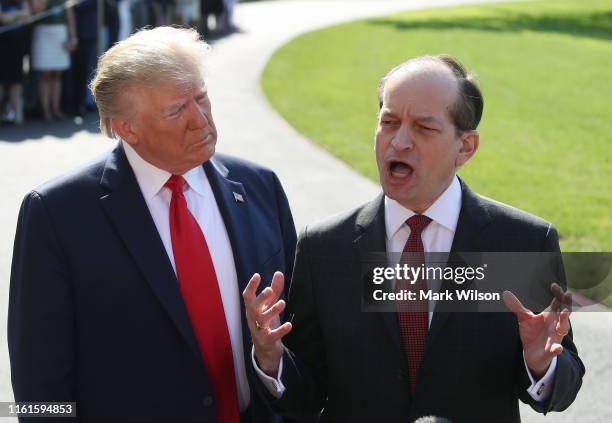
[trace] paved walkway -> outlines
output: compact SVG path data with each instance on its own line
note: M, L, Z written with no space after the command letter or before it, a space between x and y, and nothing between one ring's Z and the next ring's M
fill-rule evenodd
M378 185L363 177L296 132L268 103L261 91L259 79L266 62L275 50L299 34L339 22L375 15L383 15L400 10L465 3L467 0L434 0L426 2L411 0L343 0L296 0L243 3L237 14L237 24L244 32L216 42L211 55L209 78L215 118L220 134L219 150L241 155L271 166L278 174L286 189L298 228L308 223L366 202L379 191ZM372 138L376 123L372 120ZM371 87L374 99L376 87Z
M261 93L259 77L266 62L274 50L298 34L342 21L389 13L399 10L465 3L465 0L431 0L427 2L414 0L290 0L247 3L239 5L236 12L236 20L242 31L216 42L210 56L209 81L213 111L219 131L219 151L236 154L270 166L276 170L287 192L298 228L307 223L358 205L372 198L379 190L377 185L359 175L299 134L271 108ZM21 142L0 142L0 178L3 188L3 205L0 209L0 401L12 400L6 343L6 317L8 284L15 224L20 201L26 191L41 182L93 157L111 147L113 143L97 133L93 122L87 122L84 129L75 130L61 125L52 128L53 135L45 135L49 128L40 124L29 125L22 134L0 128L0 140L26 138ZM577 401L562 417L555 415L551 421L612 422L612 410L609 399L611 388L612 341L608 339L612 328L612 315L600 313L582 314L573 318L577 342L588 368L584 386ZM537 422L541 418L526 410L522 421Z

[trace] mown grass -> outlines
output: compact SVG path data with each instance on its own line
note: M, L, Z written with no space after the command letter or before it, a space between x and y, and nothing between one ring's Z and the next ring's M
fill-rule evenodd
M480 128L481 144L478 155L459 172L475 191L536 214L555 223L559 230L563 251L612 251L612 3L606 0L553 0L523 3L493 4L411 12L349 23L303 35L284 46L273 55L262 76L262 86L271 103L298 130L370 178L377 179L373 148L373 137L377 111L376 88L380 77L393 66L415 55L445 53L454 55L476 72L485 97L485 111Z

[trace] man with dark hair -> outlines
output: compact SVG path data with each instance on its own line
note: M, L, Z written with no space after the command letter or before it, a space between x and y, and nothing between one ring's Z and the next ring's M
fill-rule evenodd
M383 100L382 98L386 82L394 73L416 63L430 61L433 63L437 62L446 66L453 74L456 78L457 84L458 94L455 101L451 106L449 110L453 123L458 131L463 132L476 130L482 116L483 108L483 101L482 94L474 78L461 63L452 57L447 55L440 55L436 56L424 56L404 62L391 70L381 79L378 90L379 110L383 105Z
M255 275L243 293L260 388L274 409L289 416L321 413L321 421L383 422L408 422L429 414L460 422L520 422L518 398L540 413L564 410L573 402L585 373L570 334L569 309L554 306L537 315L526 309L512 293L504 292L504 302L513 313L465 313L422 310L385 313L362 313L362 259L372 252L423 253L430 252L560 252L556 229L544 220L472 192L456 174L457 168L466 163L478 149L480 137L476 130L483 110L482 96L472 77L459 62L448 56L422 56L393 68L381 81L375 147L379 176L384 195L357 209L305 229L299 238L291 287L285 315L290 320L280 325L279 314L286 306L279 298L283 289L283 275L277 271L270 286L255 295L262 277ZM571 298L553 284L554 300L566 304Z

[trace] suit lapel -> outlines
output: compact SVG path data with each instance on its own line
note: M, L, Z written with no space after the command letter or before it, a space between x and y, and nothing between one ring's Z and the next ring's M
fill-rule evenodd
M490 223L491 219L485 206L477 195L460 179L462 194L462 203L458 221L457 228L452 245L449 258L450 265L457 265L462 262L461 253L470 252L478 252L480 248L478 242L481 238L480 232ZM444 310L444 302L441 301L436 304L435 312L429 329L425 357L427 357L427 352L432 346L441 329L449 319L451 313ZM451 281L445 281L441 287L441 291L453 291L459 288ZM467 283L459 289L464 289L468 287Z
M476 194L460 179L462 191L462 204L456 231L451 249L451 252L477 252L479 249L479 233L491 222L491 218L487 210L486 206Z
M251 277L258 268L258 253L254 240L253 227L249 209L249 200L242 183L230 180L227 176L229 171L222 163L213 157L203 165L225 225L232 249L238 282L239 295L242 293ZM249 329L246 321L243 301L240 295L243 346L246 353L250 356L250 349L251 341ZM259 291L263 290L264 284L260 285Z
M102 207L111 221L155 295L172 320L198 360L201 360L200 353L173 269L137 182L120 143L111 154L108 159L100 182L109 192L100 198Z
M356 222L356 230L357 236L354 242L356 248L360 263L364 263L369 254L386 251L386 233L384 213L384 196L382 194L374 200L366 205L361 211L357 217ZM396 351L403 352L403 348L400 333L399 323L397 318L397 314L393 312L374 312L375 318L380 318L384 329L392 341ZM382 263L382 265L387 265L387 263Z
M245 289L248 282L257 267L257 252L255 248L253 232L249 210L249 201L242 183L227 179L228 170L218 161L213 158L203 165L225 225L232 249L236 268L240 292Z

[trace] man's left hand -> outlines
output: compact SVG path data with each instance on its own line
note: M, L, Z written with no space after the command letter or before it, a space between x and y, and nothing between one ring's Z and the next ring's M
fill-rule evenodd
M520 337L522 342L525 360L529 369L535 377L540 378L545 374L553 358L561 354L563 350L561 343L564 337L568 334L570 327L569 318L572 301L571 294L566 292L557 284L553 283L550 288L554 298L550 305L539 314L535 314L524 306L512 292L506 291L502 294L505 305L515 314L518 320Z

